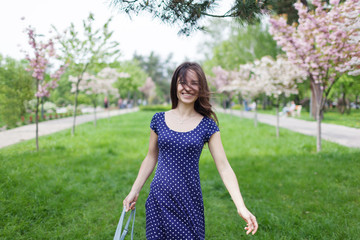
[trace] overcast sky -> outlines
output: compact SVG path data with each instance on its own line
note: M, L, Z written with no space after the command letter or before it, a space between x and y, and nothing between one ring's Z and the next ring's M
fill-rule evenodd
M120 43L120 49L123 55L121 60L131 59L134 52L143 55L147 55L152 51L161 55L163 59L172 51L174 55L173 60L178 63L182 62L185 58L196 61L203 58L202 54L198 51L198 46L203 38L202 33L197 32L188 37L176 35L179 30L178 26L169 26L160 22L159 20L154 20L149 16L143 14L142 16L134 16L132 20L125 14L120 14L109 7L108 1L102 0L64 0L60 1L48 0L24 0L8 1L2 0L0 3L0 30L1 34L0 41L0 53L6 56L10 56L17 59L23 58L23 53L20 52L20 48L27 49L27 38L23 31L28 24L36 28L36 33L48 34L51 24L55 25L60 31L66 28L73 22L80 29L82 28L81 23L91 12L94 14L98 28L111 16L115 16L110 28L114 31L114 39ZM20 19L25 16L25 20Z

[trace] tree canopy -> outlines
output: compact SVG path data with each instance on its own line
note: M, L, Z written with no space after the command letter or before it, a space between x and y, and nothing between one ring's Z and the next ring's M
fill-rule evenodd
M274 12L277 14L287 14L289 23L296 21L298 17L293 5L297 0L234 0L231 8L221 15L212 14L220 5L219 1L213 0L204 0L200 1L188 0L158 0L154 1L144 0L112 0L111 4L119 10L119 12L124 12L131 16L135 14L136 15L142 12L147 12L151 14L153 18L158 18L163 22L169 24L179 24L180 28L179 34L183 34L188 35L195 30L204 29L200 21L206 17L221 18L231 18L239 20L241 22L253 24L260 21L262 15L270 12ZM303 4L307 5L307 0L300 0Z

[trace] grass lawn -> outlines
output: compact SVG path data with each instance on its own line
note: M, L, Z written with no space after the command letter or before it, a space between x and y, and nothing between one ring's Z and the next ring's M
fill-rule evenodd
M244 228L246 223L237 215L236 209L218 173L208 148L204 148L200 161L200 172L205 208L206 239L316 239L360 239L360 176L360 150L348 148L324 141L322 153L316 154L315 137L305 136L282 129L280 139L276 139L274 127L261 124L254 129L252 120L242 119L234 116L219 114L221 136L227 156L237 176L247 206L256 216L260 225L258 233L254 236L246 236ZM77 127L77 137L71 137L69 129L40 139L40 152L36 153L34 140L21 143L0 150L0 239L112 239L122 208L122 203L137 175L139 167L147 152L150 129L149 125L153 112L137 112L98 121L98 127L94 128L91 122ZM135 228L135 239L145 240L145 203L153 174L143 188L138 201Z
M346 113L342 114L336 110L330 110L324 113L324 118L322 122L327 123L341 125L356 128L360 128L360 110L358 109L359 110L352 109L350 114L346 114ZM295 118L310 121L315 121L309 114L309 112L302 111L300 117L293 117ZM271 110L258 110L259 113L262 113L276 115L276 109L274 108Z

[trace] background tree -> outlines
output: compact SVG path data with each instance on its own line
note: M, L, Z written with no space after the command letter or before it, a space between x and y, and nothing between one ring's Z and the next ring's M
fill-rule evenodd
M271 96L276 99L276 136L279 137L279 99L282 95L288 97L292 94L298 94L297 83L302 82L306 77L307 75L305 71L297 66L293 64L284 56L278 56L276 60L275 60L268 56L265 56L259 60L255 61L253 71L257 81L262 84L263 90L267 96Z
M353 22L358 21L358 14L360 10L360 2L357 0L349 0L340 5L338 0L333 0L331 5L323 5L320 0L315 0L312 2L316 8L314 11L309 11L308 8L299 2L294 4L299 14L299 26L287 25L285 17L275 18L271 19L271 32L274 36L274 38L286 53L288 57L293 63L298 65L307 71L311 85L313 95L312 100L316 103L315 107L317 123L317 151L321 151L321 118L324 106L328 95L332 87L343 73L351 70L351 61L355 55L360 51L360 42L351 40L350 36L358 36L359 30Z
M138 99L140 98L140 94L138 88L144 84L148 76L146 72L141 68L140 63L136 60L130 60L132 61L114 62L109 64L110 67L118 69L117 71L129 74L120 78L113 84L117 88L121 98L133 99L133 100L136 105Z
M148 103L151 104L156 94L155 89L156 89L156 85L155 85L154 81L152 81L151 77L148 77L146 80L145 84L141 87L138 89L144 94L146 98Z
M223 41L215 45L212 49L212 53L209 58L204 62L205 70L211 69L215 66L221 66L225 69L232 70L237 69L240 64L244 64L248 62L252 62L265 56L270 56L274 58L282 51L277 45L272 36L268 31L267 25L263 23L263 24L248 25L244 26L232 25L230 32L229 37Z
M351 105L352 101L355 105L359 103L360 87L360 76L352 76L347 74L343 74L340 78L334 85L331 90L329 94L329 99L335 99L337 102L337 106L340 113L342 114L346 113L350 114L351 110Z
M156 85L156 96L154 99L154 103L169 102L170 100L170 91L169 93L170 86L170 82L172 74L175 69L175 65L172 61L172 54L169 54L167 58L164 60L158 55L152 52L148 55L150 56L145 56L139 55L135 53L133 59L138 61L143 70L147 73L148 76L152 78Z
M62 57L70 62L69 69L72 75L77 76L76 89L78 89L80 83L83 79L84 73L94 71L97 63L104 63L110 60L114 60L119 56L120 52L118 48L119 43L115 41L111 41L111 39L113 32L109 30L109 25L113 18L109 18L101 28L97 29L93 29L94 16L91 12L87 19L83 21L83 36L79 37L79 32L73 23L71 23L70 27L66 30L64 36L58 39L61 46ZM75 91L73 123L72 134L73 136L75 134L76 118L78 99L78 90ZM56 32L60 32L54 26L53 26Z
M85 93L91 100L94 110L94 126L96 126L97 119L96 114L96 109L98 105L99 97L100 95L104 95L108 96L109 94L118 96L118 91L113 85L119 78L124 77L128 77L128 74L123 73L119 73L114 69L107 67L99 72L96 76L84 72L83 78L78 87L78 91ZM73 76L69 76L69 81L72 82L72 87L71 91L75 93L76 89L77 77Z
M194 1L158 0L154 1L142 0L112 0L112 5L116 7L120 12L124 12L131 16L135 14L137 15L144 11L150 13L154 18L158 18L163 22L169 24L178 24L180 28L179 34L184 34L188 35L195 30L204 29L204 26L200 23L205 17L222 18L232 18L241 22L252 23L259 22L261 19L264 13L273 12L280 14L288 14L289 23L296 21L297 15L293 5L297 0L267 0L263 1L245 0L235 0L231 8L222 15L214 15L213 13L219 6L218 1L213 0L199 1ZM307 4L307 0L300 0L305 4Z
M255 128L257 125L257 101L259 97L264 91L263 83L259 81L255 74L256 70L254 68L254 63L248 63L240 65L238 70L230 71L228 74L230 81L227 81L226 84L219 89L220 92L230 92L236 94L241 94L241 96L247 103L253 100L254 108L254 122ZM219 73L225 75L224 71L218 71L214 74L218 75ZM244 104L244 107L247 108L247 104Z
M16 124L25 113L26 111L25 103L34 98L35 87L33 79L30 73L25 70L27 64L23 61L18 61L9 57L4 58L0 53L0 118L4 124L8 127L12 127L16 126Z
M32 76L35 81L36 91L35 95L36 97L36 108L35 112L36 132L36 143L37 151L39 150L38 137L38 114L39 108L40 98L45 97L49 97L51 89L57 88L57 82L61 76L65 71L67 64L61 65L59 69L49 76L50 80L45 78L45 73L49 68L51 63L50 60L59 59L55 54L54 43L52 39L50 39L45 43L37 40L38 35L35 34L35 30L29 26L26 30L26 34L28 35L29 43L33 51L32 55L26 53L26 58L29 62L29 66L26 70L32 73Z

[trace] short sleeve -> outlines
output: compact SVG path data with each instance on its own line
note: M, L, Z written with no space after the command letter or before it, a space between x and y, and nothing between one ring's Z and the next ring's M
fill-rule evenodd
M214 120L210 118L208 118L207 124L207 128L205 136L205 142L208 142L213 134L216 132L220 131L219 128Z
M150 125L150 127L157 135L158 133L157 125L159 115L158 113L155 113L152 118Z

